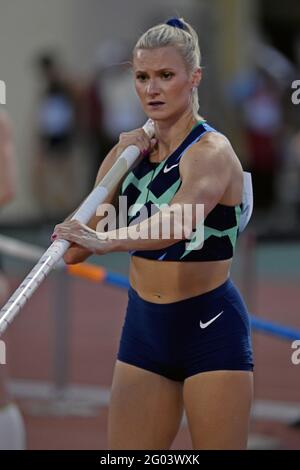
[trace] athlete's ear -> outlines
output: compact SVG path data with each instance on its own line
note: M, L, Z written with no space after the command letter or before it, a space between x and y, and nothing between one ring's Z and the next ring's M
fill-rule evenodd
M201 81L202 75L202 71L201 67L198 67L193 71L192 76L192 85L193 89L195 87L197 88L199 85Z

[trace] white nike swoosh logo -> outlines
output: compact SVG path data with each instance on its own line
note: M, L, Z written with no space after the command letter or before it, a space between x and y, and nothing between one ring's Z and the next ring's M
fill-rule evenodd
M207 322L203 323L200 319L200 328L204 329L205 328L207 327L219 317L223 312L222 310L220 313Z
M163 171L165 173L169 172L169 171L175 167L176 167L180 164L178 163L173 165L172 165L169 167L166 166Z

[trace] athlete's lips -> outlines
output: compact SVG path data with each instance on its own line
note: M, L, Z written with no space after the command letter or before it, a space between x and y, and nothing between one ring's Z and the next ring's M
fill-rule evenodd
M159 106L165 104L164 102L160 101L152 101L148 102L148 105L153 106Z

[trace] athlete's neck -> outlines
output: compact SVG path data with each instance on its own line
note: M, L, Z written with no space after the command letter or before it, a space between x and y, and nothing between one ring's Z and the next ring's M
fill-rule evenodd
M188 111L180 116L179 118L177 117L172 120L164 121L155 121L155 135L158 140L158 160L161 161L163 160L175 150L189 133L198 120L190 111Z

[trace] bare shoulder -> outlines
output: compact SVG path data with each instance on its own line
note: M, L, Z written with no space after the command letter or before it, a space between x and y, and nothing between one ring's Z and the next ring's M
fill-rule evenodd
M200 140L200 141L191 146L188 151L189 155L193 157L196 161L201 161L202 165L206 164L211 165L215 165L219 168L225 165L235 164L239 163L238 158L233 149L229 140L223 135L219 133L215 132L207 132Z
M208 132L197 142L190 147L186 153L186 158L182 158L184 167L193 167L193 170L200 166L202 170L208 169L220 172L220 171L224 171L228 172L229 170L234 168L242 170L242 168L239 160L231 145L230 141L223 135L216 132Z

